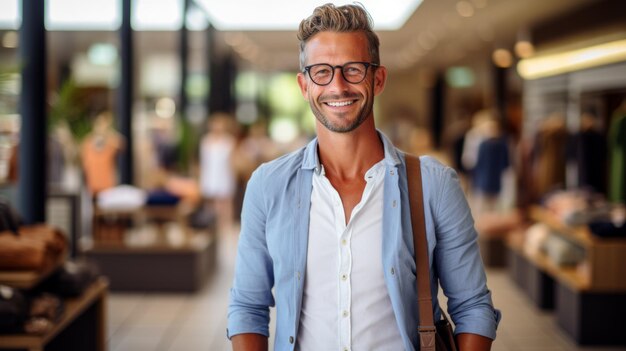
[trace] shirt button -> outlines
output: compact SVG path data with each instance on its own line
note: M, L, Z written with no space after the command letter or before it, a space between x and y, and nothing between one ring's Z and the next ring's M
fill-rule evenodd
M343 350L344 351L349 351L349 348L348 347L344 347Z
M347 240L346 239L342 239L341 243L343 244L341 245L346 245L347 244Z
M391 270L391 274L394 275L395 275L395 270L392 266Z
M393 169L392 171L391 169L390 174L393 176L395 174Z
M289 343L292 344L294 343L294 338L295 337L291 336L289 338Z
M348 280L347 279L347 275L346 274L342 274L341 279L344 281Z
M393 200L392 205L393 209L394 208L398 205L397 204L396 200Z
M349 313L347 310L344 310L342 314L343 317L348 317Z

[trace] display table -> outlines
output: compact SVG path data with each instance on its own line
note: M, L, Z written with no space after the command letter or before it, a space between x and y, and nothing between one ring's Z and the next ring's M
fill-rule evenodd
M109 278L111 291L149 292L160 291L185 292L194 292L201 288L207 280L214 267L216 259L216 238L212 235L206 235L206 239L188 243L175 247L164 244L151 245L143 247L139 246L95 244L92 248L84 250L84 255L91 261L97 264L101 273Z
M612 238L600 238L593 235L586 226L573 227L565 225L549 212L539 207L533 207L530 211L530 218L536 222L546 224L551 230L550 235L557 235L583 250L585 254L584 260L576 266L560 266L551 261L548 256L540 252L531 254L523 250L523 235L511 235L506 242L509 252L509 267L512 278L526 291L539 307L554 307L558 325L578 343L584 345L626 345L626 333L621 321L626 312L626 239Z
M20 334L12 334L0 335L0 350L19 350L40 351L47 350L82 351L86 350L105 351L106 337L106 305L108 282L105 278L98 278L80 297L65 299L65 310L61 318L50 331L42 335Z

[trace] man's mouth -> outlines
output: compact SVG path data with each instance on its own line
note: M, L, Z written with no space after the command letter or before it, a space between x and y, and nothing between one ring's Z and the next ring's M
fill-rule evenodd
M340 101L326 102L327 105L333 107L342 107L347 106L352 104L357 100L350 100L348 101Z

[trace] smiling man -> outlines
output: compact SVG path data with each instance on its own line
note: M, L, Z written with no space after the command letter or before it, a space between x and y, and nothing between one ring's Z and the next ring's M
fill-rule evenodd
M317 137L304 148L259 167L249 181L244 202L235 275L229 308L228 331L234 350L268 350L269 306L277 306L275 350L419 350L415 260L408 202L405 158L374 125L373 98L383 92L387 75L386 68L380 64L378 36L373 32L369 15L361 5L336 6L327 4L315 9L313 15L301 22L299 30L301 72L297 77L303 97L308 101L315 116ZM461 351L489 350L500 316L492 303L478 249L473 221L455 172L424 155L421 159L426 223L435 319L442 318L436 292L440 284L448 298L448 310L456 326L456 337Z

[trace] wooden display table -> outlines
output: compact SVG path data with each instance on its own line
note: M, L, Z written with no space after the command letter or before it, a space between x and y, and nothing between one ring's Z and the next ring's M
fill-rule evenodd
M531 254L523 249L523 234L512 234L507 241L509 252L509 268L513 278L541 308L550 308L554 306L558 325L579 344L590 345L626 345L626 334L620 322L626 314L626 252L626 238L602 238L594 236L586 226L567 226L549 211L537 206L530 209L530 217L533 221L547 225L550 229L550 235L557 235L584 251L584 260L576 266L561 266L556 264L545 254L540 252Z
M105 351L106 337L106 304L108 281L101 277L85 290L81 297L65 299L65 309L62 317L49 332L41 335L19 334L0 335L0 349L39 351L48 350L82 351L86 350Z
M199 290L207 281L215 266L217 252L216 235L207 235L205 239L186 243L183 245L174 247L170 245L162 244L135 247L127 245L114 245L96 244L91 248L84 250L84 254L99 267L101 273L109 278L111 291L153 292L157 291L184 292L193 292Z

